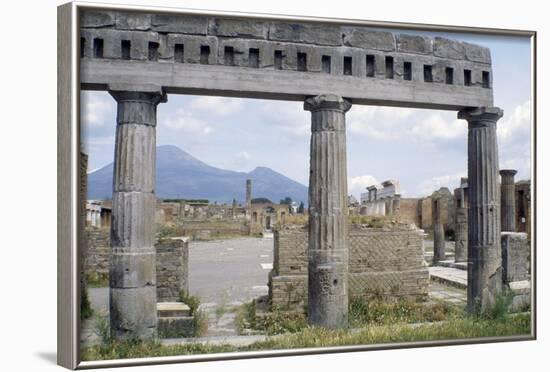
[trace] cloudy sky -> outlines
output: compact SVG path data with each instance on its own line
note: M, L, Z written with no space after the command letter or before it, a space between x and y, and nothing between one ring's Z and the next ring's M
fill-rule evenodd
M309 162L310 113L304 111L302 102L291 102L199 96L169 95L168 102L158 105L157 145L173 144L208 164L225 169L249 171L258 166L267 166L303 184L308 185ZM452 189L458 186L460 177L467 174L467 123L456 119L456 112L354 105L347 115L348 191L357 197L369 185L393 178L400 182L401 192L405 197L424 196L443 185ZM529 178L531 161L530 98L531 91L530 46L528 39L515 37L478 36L447 33L415 32L432 36L444 36L488 46L492 51L494 103L504 110L504 117L497 123L501 168L518 169L517 179ZM89 172L113 161L116 116L114 100L105 92L82 92L82 118L83 146L89 154Z

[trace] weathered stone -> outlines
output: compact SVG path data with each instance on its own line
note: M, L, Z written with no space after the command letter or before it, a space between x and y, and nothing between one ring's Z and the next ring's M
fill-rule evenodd
M308 320L310 324L334 328L345 327L348 321L348 290L347 201L347 176L345 122L345 113L351 108L351 104L340 97L332 95L321 95L305 100L304 109L310 111L312 116L312 128L310 161L309 206L308 294ZM330 172L325 171L330 168Z
M107 11L88 11L88 10L81 13L80 23L80 27L87 28L93 28L106 27L115 25L115 13Z
M172 338L193 337L195 334L195 324L193 316L178 316L176 317L158 317L158 334L160 338Z
M467 216L468 212L467 208L456 207L456 212L455 235L455 262L467 262L468 242L468 223Z
M530 280L530 260L531 256L530 251L530 245L526 233L502 232L501 236L503 277L503 282L508 283L517 281Z
M110 279L110 309L111 333L117 339L148 339L156 336L156 287L155 254L152 239L156 201L154 195L155 169L155 141L156 107L161 101L165 101L165 95L158 87L148 86L133 86L112 84L109 91L118 103L115 150L111 236Z
M132 30L145 31L151 29L151 15L143 13L116 13L116 28L122 30Z
M407 53L430 54L433 52L432 39L428 37L414 35L398 34L396 40L397 51Z
M269 28L267 22L242 19L232 19L214 18L210 20L208 32L210 35L232 37L256 38L267 39Z
M433 41L433 52L435 56L444 58L457 59L465 59L465 47L463 43L459 41L444 38L440 37L435 37Z
M465 42L463 42L465 52L465 56L468 60L482 63L491 64L491 56L490 49L486 47L481 46Z
M457 118L468 120L468 201L469 205L468 226L469 233L468 252L468 311L472 312L485 311L494 305L494 301L501 291L502 287L502 268L500 212L500 195L498 185L498 172L499 168L496 123L503 116L503 110L493 107L483 107L460 111Z
M375 31L359 28L346 28L344 31L344 35L343 39L344 45L354 47L384 51L395 51L395 40L394 36L391 32L379 31Z
M109 296L111 329L113 337L120 340L137 338L142 339L150 339L155 337L157 333L156 328L157 319L156 312L156 291L155 286L147 286L136 288L110 288L110 298Z
M331 25L311 24L290 23L278 22L274 22L270 25L269 32L269 39L277 41L285 41L301 43L306 43L322 45L342 45L342 40L340 27Z
M429 274L424 260L423 237L421 230L406 228L403 224L390 230L371 228L354 225L349 228L349 263L348 290L351 297L371 298L382 296L388 300L409 299L424 299L428 296ZM274 256L273 269L270 273L269 282L269 298L273 308L294 311L301 311L307 303L308 249L308 230L306 226L287 226L274 231Z
M446 259L445 252L445 242L444 229L442 221L442 198L436 193L432 197L432 215L433 223L434 245L434 251L433 262L436 263Z
M206 17L196 16L168 15L160 15L154 14L151 19L152 31L162 32L177 33L201 35L206 35L208 28L208 20Z
M515 187L514 175L518 172L515 170L500 170L501 180L501 230L503 231L516 232L516 210Z
M187 293L189 289L188 272L188 238L176 238L172 239L164 239L155 244L156 256L157 298L159 302L171 302L178 301L180 292L183 291Z

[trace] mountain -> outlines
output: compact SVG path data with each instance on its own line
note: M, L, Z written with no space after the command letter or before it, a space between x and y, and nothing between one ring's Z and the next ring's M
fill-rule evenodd
M248 173L221 169L208 165L175 146L167 145L157 147L156 192L158 198L207 199L221 203L231 203L234 198L242 203L245 199L245 191L246 179L252 179L252 198L265 197L276 203L288 196L298 203L302 201L307 205L308 192L307 187L285 176L266 167L258 167ZM88 174L88 199L110 199L112 194L113 163Z

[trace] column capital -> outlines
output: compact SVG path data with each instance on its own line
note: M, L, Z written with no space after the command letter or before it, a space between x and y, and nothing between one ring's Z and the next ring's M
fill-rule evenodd
M157 106L158 103L167 102L167 97L162 87L155 85L151 85L115 84L110 84L108 87L108 91L118 103L126 101L146 101Z
M501 169L499 172L502 177L508 177L513 178L517 173L517 171L512 169Z
M351 102L345 99L340 96L331 94L323 94L316 96L307 98L304 103L304 110L313 112L320 110L335 110L340 111L343 113L347 112L352 106Z
M458 112L457 118L467 120L469 124L474 125L480 127L486 126L493 125L503 116L503 110L497 107L476 107L462 110Z

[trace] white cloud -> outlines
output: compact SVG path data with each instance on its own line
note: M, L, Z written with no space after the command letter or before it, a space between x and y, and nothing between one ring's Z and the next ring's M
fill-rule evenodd
M108 94L93 92L82 92L81 99L81 122L83 126L103 126L107 123L111 123L115 125L114 117L115 118L116 103Z
M515 107L508 116L505 111L503 118L497 123L497 131L499 142L499 144L506 144L519 139L524 140L529 138L531 127L530 123L531 117L531 112L530 101L527 101Z
M370 175L364 175L362 176L352 177L348 179L348 193L356 197L359 202L360 199L360 194L366 192L366 187L374 184L378 184L376 178Z
M467 126L465 122L457 119L451 120L447 117L446 119L442 113L434 113L420 121L420 122L412 127L411 132L417 139L433 140L438 139L448 140L461 138L465 139L467 135Z
M447 175L435 176L420 182L417 188L418 194L415 196L426 196L431 195L435 191L442 187L447 187L451 192L460 185L460 181L461 177L466 177L466 172L458 172L458 173Z
M291 138L295 138L301 141L306 138L309 138L310 134L311 120L309 112L303 110L303 103L283 101L261 101L258 106L257 112L258 120L261 124L277 127L281 134Z
M204 121L196 117L191 113L181 108L176 110L174 114L169 116L169 117L162 120L162 125L182 133L201 136L210 134L212 132L212 128Z
M242 111L245 107L243 99L240 99L221 97L201 96L192 100L189 104L189 109L195 112L205 113L219 117L223 117L233 115Z
M234 158L234 162L235 170L239 170L243 171L247 169L249 165L249 161L251 157L249 153L246 151L240 151L235 154Z

